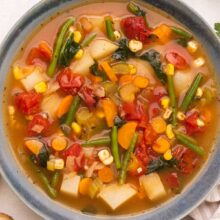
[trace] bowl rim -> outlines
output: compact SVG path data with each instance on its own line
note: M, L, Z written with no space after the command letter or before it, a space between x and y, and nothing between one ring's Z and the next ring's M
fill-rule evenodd
M113 217L105 216L93 216L80 213L55 202L43 193L39 193L39 191L25 176L13 158L12 151L8 148L9 144L3 123L0 123L0 136L1 140L0 147L0 172L9 185L24 203L41 216L46 219L57 219L61 220L72 219L80 219L84 220L93 219L110 219ZM139 220L144 219L161 219L162 215L164 220L169 219L180 219L190 212L194 208L201 203L207 194L216 184L220 178L220 148L216 147L220 145L220 141L218 137L214 151L207 162L191 185L180 195L169 201L157 208L142 214L136 214L114 217L114 219L135 219ZM11 63L7 58L13 58L12 50L20 47L19 41L22 42L22 33L30 31L34 27L42 21L56 12L75 3L79 3L79 0L41 0L24 15L12 28L1 44L0 49L0 74L4 76L0 80L0 90L3 95L5 79ZM199 39L210 58L211 62L215 69L216 75L220 76L220 62L218 62L218 54L220 54L220 45L218 39L199 15L183 3L178 0L174 1L166 0L142 0L143 3L147 3L169 14L186 27ZM3 101L4 97L1 94L0 111L0 117L3 122ZM90 2L89 0L80 2ZM8 158L12 161L8 163ZM184 199L187 199L185 203Z

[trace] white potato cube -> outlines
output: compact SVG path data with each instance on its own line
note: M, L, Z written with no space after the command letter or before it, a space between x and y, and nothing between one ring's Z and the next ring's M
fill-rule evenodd
M205 59L203 57L199 57L193 61L194 66L200 68L198 67L203 67L201 66L205 65Z
M79 186L80 182L80 176L76 175L73 171L72 173L66 174L64 174L63 179L61 186L60 191L71 196L77 197L78 195Z
M117 209L120 206L134 196L137 192L137 191L128 184L120 185L116 183L117 184L106 185L108 186L103 187L99 194L99 197L103 199L111 208L113 210Z

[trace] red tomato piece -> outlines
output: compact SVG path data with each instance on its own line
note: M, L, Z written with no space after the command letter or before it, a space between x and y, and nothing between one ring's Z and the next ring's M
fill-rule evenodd
M26 115L30 115L38 113L40 109L40 104L42 97L41 95L33 91L29 92L24 92L16 94L14 100L15 100L15 104L19 111Z
M148 124L145 130L144 135L145 144L150 145L152 145L155 140L156 140L157 136L157 134L154 130L150 124Z
M149 37L151 33L151 31L147 26L145 21L143 17L137 16L138 17L131 16L133 17L129 17L122 19L121 23L121 27L122 27L124 33L128 39L134 39L142 41L144 43L148 43L150 42Z
M176 172L173 172L169 173L165 175L165 179L169 187L169 188L174 189L178 189L180 187L180 183L178 175Z
M128 166L128 171L131 176L139 176L145 174L146 170L146 168L140 160L138 160L138 158L134 155L132 155L131 158L130 162Z
M37 136L42 134L45 135L45 132L49 129L50 125L50 123L48 119L39 114L38 115L34 115L33 119L30 121L27 128L28 136Z
M155 100L159 102L161 98L167 95L168 94L166 88L162 86L156 86L153 92L155 99Z
M161 111L161 107L160 106L157 102L154 102L150 104L149 107L148 111L149 119L151 119L160 115Z
M82 87L79 93L79 95L83 100L87 106L91 107L95 105L96 103L96 101L93 88L91 86L87 85L86 85Z
M65 160L68 156L73 156L78 157L80 154L82 150L82 146L81 148L80 144L76 143L72 145L70 147L64 151L63 152L62 154Z
M184 57L179 54L180 53L174 52L168 52L165 56L168 62L172 64L178 69L186 69L188 65Z
M72 72L70 68L66 68L62 70L57 77L57 80L59 84L62 91L68 94L75 95L76 95L78 91L79 91L82 86L84 82L84 78L83 77L72 73Z

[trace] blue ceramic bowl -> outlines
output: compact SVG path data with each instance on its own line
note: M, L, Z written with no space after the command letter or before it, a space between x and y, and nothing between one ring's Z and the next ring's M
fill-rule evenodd
M91 216L85 215L76 210L71 209L50 199L45 193L31 183L23 173L14 157L2 122L0 124L0 162L2 175L11 187L24 202L41 216L46 219L64 220L77 219L83 220L100 219L113 219L113 217L103 216ZM218 181L220 176L220 147L219 139L217 139L214 151L201 171L194 179L190 185L179 195L158 207L145 213L141 213L133 215L114 217L114 219L132 219L141 220L145 219L164 220L168 220L179 219L185 216L201 202ZM34 28L47 18L59 11L69 7L76 3L90 1L64 0L43 0L33 8L17 23L8 35L0 48L0 92L3 94L5 80L15 53L24 40ZM177 20L188 28L201 42L217 74L217 79L220 75L220 64L219 60L220 50L220 45L217 39L209 28L199 16L185 5L176 0L145 0L145 2L162 10L171 15ZM3 98L1 95L0 102L0 120L3 121Z

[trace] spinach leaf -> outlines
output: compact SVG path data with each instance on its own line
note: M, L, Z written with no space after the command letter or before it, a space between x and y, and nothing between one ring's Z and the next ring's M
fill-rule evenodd
M70 65L71 61L80 48L80 45L73 40L74 33L70 33L67 37L64 43L63 43L59 57L59 65L65 67Z
M168 161L164 160L163 157L161 157L157 159L152 161L148 166L147 169L147 174L154 172L162 168L169 167L175 167L177 164L177 160L174 158Z
M118 116L116 116L114 120L114 125L118 127L119 128L123 126L126 122L126 120L121 118Z
M167 80L167 76L166 75L162 70L161 57L160 53L153 49L152 49L140 56L140 58L149 62L153 68L154 70L156 75L160 81L164 84L165 84Z
M215 23L214 26L214 28L218 37L220 37L220 23Z
M47 162L49 158L49 153L45 145L43 148L42 146L42 148L39 154L38 153L38 157L39 165L42 167L46 167L47 166Z
M93 64L90 68L90 70L93 75L102 77L104 81L107 79L106 74L100 70L98 66L98 62L96 61L95 60L95 64Z
M136 56L134 55L136 54L131 51L130 50L127 45L128 45L128 43L127 39L123 38L125 39L121 39L119 42L119 48L113 53L112 58L116 60L119 60L126 61L128 58Z

